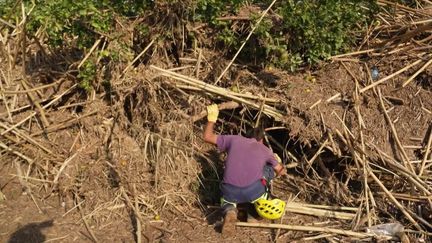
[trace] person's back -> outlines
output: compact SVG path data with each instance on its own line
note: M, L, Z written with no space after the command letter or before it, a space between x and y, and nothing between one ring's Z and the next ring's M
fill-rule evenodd
M220 151L226 151L228 155L225 162L224 179L221 185L222 198L221 199L221 205L224 215L224 221L222 227L222 234L232 234L235 230L235 223L237 219L237 204L247 202L254 203L255 207L259 209L258 214L260 213L264 216L272 214L271 218L275 219L282 216L284 204L274 200L268 201L267 184L273 178L275 172L279 175L285 174L286 172L283 166L278 162L277 157L263 143L264 133L264 129L260 126L249 131L248 138L236 135L218 135L214 133L214 125L217 120L219 111L218 106L215 104L207 107L207 117L208 121L204 130L203 137L204 141L213 144L217 145ZM265 209L262 205L267 205Z
M248 138L237 135L219 135L217 141L218 150L227 152L227 157L225 162L224 177L223 182L232 185L239 187L245 187L261 179L263 175L263 167L268 163L274 164L275 160L271 151L266 146L259 142L254 138Z

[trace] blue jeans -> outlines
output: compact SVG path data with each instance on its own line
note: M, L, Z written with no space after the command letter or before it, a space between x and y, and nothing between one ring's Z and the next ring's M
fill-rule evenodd
M224 213L230 210L235 210L237 203L244 203L251 202L257 199L267 192L267 187L271 181L274 177L274 170L270 165L266 165L263 169L263 178L256 181L250 185L245 187L239 187L225 183L221 183L220 188L222 192L222 199L221 206ZM264 184L262 180L262 179L264 179Z

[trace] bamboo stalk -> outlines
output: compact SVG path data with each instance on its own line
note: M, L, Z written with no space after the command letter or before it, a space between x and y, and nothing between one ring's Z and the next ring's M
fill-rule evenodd
M288 212L298 213L300 214L311 215L319 217L324 217L341 219L346 220L352 220L355 216L355 214L351 213L333 211L308 207L301 206L289 203L286 206L285 210Z
M230 109L234 109L240 106L239 105L239 104L235 102L229 101L230 102L225 102L217 105L219 110ZM192 121L195 122L203 118L207 115L207 111L205 110L202 111L202 112L192 117Z
M53 182L55 184L57 183L60 176L62 172L66 167L69 163L69 162L73 160L81 149L79 151L75 153L70 157L65 160L61 166L54 179ZM83 145L82 149L84 147Z
M422 231L422 229L418 223L412 218L411 214L407 211L403 205L399 203L399 202L390 192L378 178L370 168L367 163L367 162L362 160L362 159L354 149L352 146L348 145L353 153L353 157L358 161L364 166L366 166L368 174L372 177L372 178L379 186L393 203L405 216L418 230Z
M380 84L388 80L413 67L417 65L423 61L424 60L420 59L408 65L396 72L381 79L365 87L360 90L360 93L362 93L370 89L375 87Z
M100 38L96 41L95 42L88 53L86 55L81 61L78 66L77 68L80 69L81 67L90 56L97 47L103 38L102 36L101 38Z
M368 233L364 233L356 232L348 230L330 228L326 227L308 226L295 225L277 224L254 223L238 222L237 222L235 226L248 227L262 228L281 229L299 231L318 232L331 233L361 238L373 237L374 235L375 234Z
M23 90L14 91L8 90L2 91L2 93L7 94L23 94L40 90L48 88L53 86L65 80L62 78L58 79L60 80L54 82L50 84L43 85L29 89Z
M122 74L123 75L127 72L138 59L147 52L148 49L152 46L155 41L155 39L153 39L144 49L138 56L133 59L133 61L131 61L123 71Z
M31 159L25 155L11 148L2 142L0 140L0 147L4 149L8 152L12 153L25 160L30 164L31 164L35 161L32 159Z
M199 90L203 90L202 86L208 87L210 89L214 89L223 93L224 93L239 97L246 98L254 100L264 100L267 102L274 103L278 103L279 101L277 99L265 98L248 94L243 94L235 92L210 84L204 82L200 80L190 77L174 72L170 71L172 70L166 70L152 65L149 67L157 70L161 72L163 76L170 77L175 77L179 79L177 80L184 81L188 81L188 83L193 86L189 86L177 85L176 86L187 89Z
M203 90L222 96L229 99L252 107L256 109L260 109L260 105L257 104L243 98L234 95L230 92L225 89L209 84L205 83L201 81L168 71L157 67L153 65L150 67L161 72L163 76L169 77L184 82L188 84L197 86ZM280 120L284 117L283 113L267 105L264 105L263 112L268 115L278 120Z
M370 169L369 173L377 184L379 185L388 197L402 212L407 218L418 230L423 231L419 224L411 217L413 216L423 223L424 224L431 228L432 228L432 225L414 213L410 212L401 204L398 201L391 193L382 183Z
M407 168L398 163L392 158L384 152L375 146L373 145L368 144L368 146L372 147L378 152L381 157L382 160L389 165L398 172L409 181L415 185L415 187L416 187L422 191L427 195L431 194L430 190L431 190L429 186L414 173L409 171Z
M372 177L372 178L379 186L385 193L387 196L393 203L405 216L418 230L422 231L422 229L419 224L415 221L411 215L411 214L418 219L419 217L413 213L412 212L408 212L406 208L401 204L398 201L388 190L378 178L374 173L370 167L368 165L367 161L364 161L359 154L354 148L351 142L347 142L354 140L354 137L348 137L348 140L344 142L348 147L351 152L354 159L359 162L364 166L366 166L368 174ZM348 129L345 125L344 128L346 130ZM348 134L347 131L346 134ZM382 98L381 101L382 103Z
M21 125L25 122L30 119L38 113L34 112L28 116L8 129L2 132L0 135L4 135L17 127ZM50 106L72 90L78 85L76 84L75 84L67 90L63 92L63 93L59 95L43 107L45 109Z
M383 111L385 117L390 127L395 141L402 155L402 158L405 166L409 166L407 167L412 171L410 172L414 172L414 170L406 153L398 137L397 131L396 130L394 126L392 121L387 113L382 97L380 89L378 89L378 92L380 101L380 105Z
M231 93L236 96L253 100L262 100L268 103L278 103L281 101L276 99L263 97L258 97L250 94L246 94L229 91L227 89L227 92ZM201 91L203 89L194 86L186 85L176 84L176 88L177 87L181 89L197 91Z
M45 112L44 110L36 99L33 95L32 92L28 92L27 94L30 99L34 105L35 105L39 112L42 122L44 126L44 129L50 125L47 118L46 117ZM21 80L21 82L24 88L28 90L29 89L30 89L28 85L25 80L27 78L25 78Z
M30 143L37 146L46 152L52 155L54 154L53 152L36 141L26 134L20 131L16 128L15 128L12 130L14 134L26 140ZM1 122L0 121L0 126L6 129L9 129L9 127Z
M141 232L142 228L141 226L141 222L137 217L136 220L136 227L137 243L141 243L142 241L142 237ZM137 194L136 185L137 184L133 183L134 202L134 207L136 212L139 212L139 207Z
M267 9L266 9L258 20L257 22L248 35L245 40L240 47L237 52L231 60L230 62L215 82L214 85L218 84L221 79L225 74L233 63L247 42L254 32L257 27L258 27L262 20L275 3L278 0L273 0L272 2Z
M420 176L422 175L425 168L426 161L429 155L431 149L432 139L432 123L430 124L431 128L429 130L429 138L427 143L426 150L421 163L421 167L418 175Z
M327 138L320 146L316 153L313 156L308 162L307 160L308 166L307 171L309 171L309 170L313 164L316 158L318 158L318 157L327 144L329 139Z
M201 63L202 55L202 49L200 47L199 51L198 58L196 65L195 76L198 80L199 79L199 75Z
M403 87L405 87L407 85L414 79L422 72L432 63L432 59L431 59L427 62L415 73L407 80L406 81L402 86Z
M337 210L347 211L351 211L355 212L358 211L358 208L356 207L336 206L320 205L315 204L311 204L296 202L290 202L286 205L291 205L303 207L312 208L322 209Z
M1 97L4 101L5 106L8 117L10 122L13 122L13 120L11 112L9 107L8 100L7 100L5 95L4 94L3 84L1 83L3 83L0 79L0 87ZM5 77L3 73L3 70L2 72L4 79ZM6 80L5 78L5 82L7 82Z
M399 193L392 193L395 198L398 198L402 200L412 201L419 202L426 201L431 198L432 200L432 195L430 196L426 196L414 195ZM382 192L377 192L376 194L380 195L384 195L386 193Z
M78 195L75 194L76 202L78 208L81 216L81 218L85 226L85 227L89 233L91 237L90 239L94 242L97 243L98 241L94 233L91 229L89 225L84 216L83 210L81 206L81 202L79 202Z

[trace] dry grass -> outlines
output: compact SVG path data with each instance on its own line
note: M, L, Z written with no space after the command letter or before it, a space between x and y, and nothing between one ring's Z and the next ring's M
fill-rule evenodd
M216 175L219 167L201 139L200 119L206 104L222 101L235 101L236 112L226 109L220 119L224 121L223 132L241 131L259 121L271 121L274 126L290 129L289 117L300 116L307 111L296 111L275 92L273 97L258 87L249 87L256 94L247 94L212 85L214 80L203 81L193 77L210 77L215 68L208 62L201 61L203 56L212 55L210 51L196 51L194 69L170 70L171 66L157 57L149 63L155 66L132 68L133 60L126 66L116 69L112 81L113 94L90 92L84 100L71 71L39 73L35 69L31 76L20 69L27 64L15 53L33 53L39 46L29 40L24 52L16 44L29 37L22 34L22 24L18 21L14 26L14 35L1 37L0 107L0 157L3 165L13 166L20 183L37 206L39 198L56 196L69 205L70 212L78 209L93 240L97 241L88 224L99 225L132 211L139 225L136 234L140 235L141 228L151 219L167 212L187 218L202 217L188 213L199 204L203 209L206 203L201 201L199 189L206 184L202 175L203 168L209 168ZM394 5L395 13L381 14L382 24L371 26L359 48L367 50L332 57L335 62L358 61L358 55L367 53L370 57L407 59L411 63L376 81L369 79L363 87L356 81L356 91L350 95L355 125L347 123L346 116L338 117L339 126L326 127L318 139L309 142L312 156L294 154L286 147L298 137L293 135L274 148L297 162L296 173L276 182L275 191L286 200L286 191L294 187L301 200L327 205L355 207L356 212L338 212L339 208L314 209L304 206L289 209L294 212L306 211L320 218L332 215L335 219L351 222L349 231L317 228L312 229L326 233L351 235L356 237L371 236L367 234L352 232L362 230L366 227L391 220L391 208L395 207L402 215L397 218L408 228L416 231L416 236L426 235L431 226L428 218L432 212L432 192L430 147L432 139L430 122L420 147L422 152L420 163L415 163L398 138L398 131L394 124L395 118L388 114L391 104L380 92L380 86L409 70L413 73L404 83L405 89L430 63L429 49L430 35L429 22L423 20L430 17L427 12ZM365 96L376 101L387 127L381 128L391 132L392 141L384 138L387 144L382 147L368 140L364 133L366 116L356 102ZM332 153L333 157L339 159L339 171L332 171L321 156L325 151ZM74 61L70 66L79 66L92 55L93 47L83 59ZM347 187L350 180L359 183L360 189ZM312 112L322 104L321 99L308 108ZM389 155L384 146L395 147L395 155ZM36 58L35 62L50 66L49 60ZM330 103L343 96L339 93L326 100ZM264 226L295 230L298 228L277 225ZM52 81L47 84L40 81L43 74ZM322 116L317 123L325 127L325 120ZM425 39L416 39L419 34L429 34ZM384 7L392 4L386 1L378 1ZM113 95L108 102L103 97L107 95ZM185 82L188 86L180 85L175 81ZM82 112L75 108L82 106ZM431 107L420 107L427 110Z

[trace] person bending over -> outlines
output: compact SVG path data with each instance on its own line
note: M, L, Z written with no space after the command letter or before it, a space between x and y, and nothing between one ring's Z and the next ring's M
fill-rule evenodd
M220 185L221 193L222 191L221 206L224 214L224 218L222 228L222 234L233 234L235 231L235 223L237 219L237 211L236 207L238 203L245 203L249 202L254 204L258 214L264 218L273 219L280 218L284 212L285 203L278 199L268 200L268 185L273 178L275 173L277 176L286 174L286 170L280 161L279 157L263 144L264 134L264 129L260 128L255 128L244 137L239 135L218 135L214 133L214 126L218 116L219 111L217 105L215 104L207 107L208 120L203 134L203 138L205 142L216 145L220 152L227 152L227 156L225 162L223 180Z

